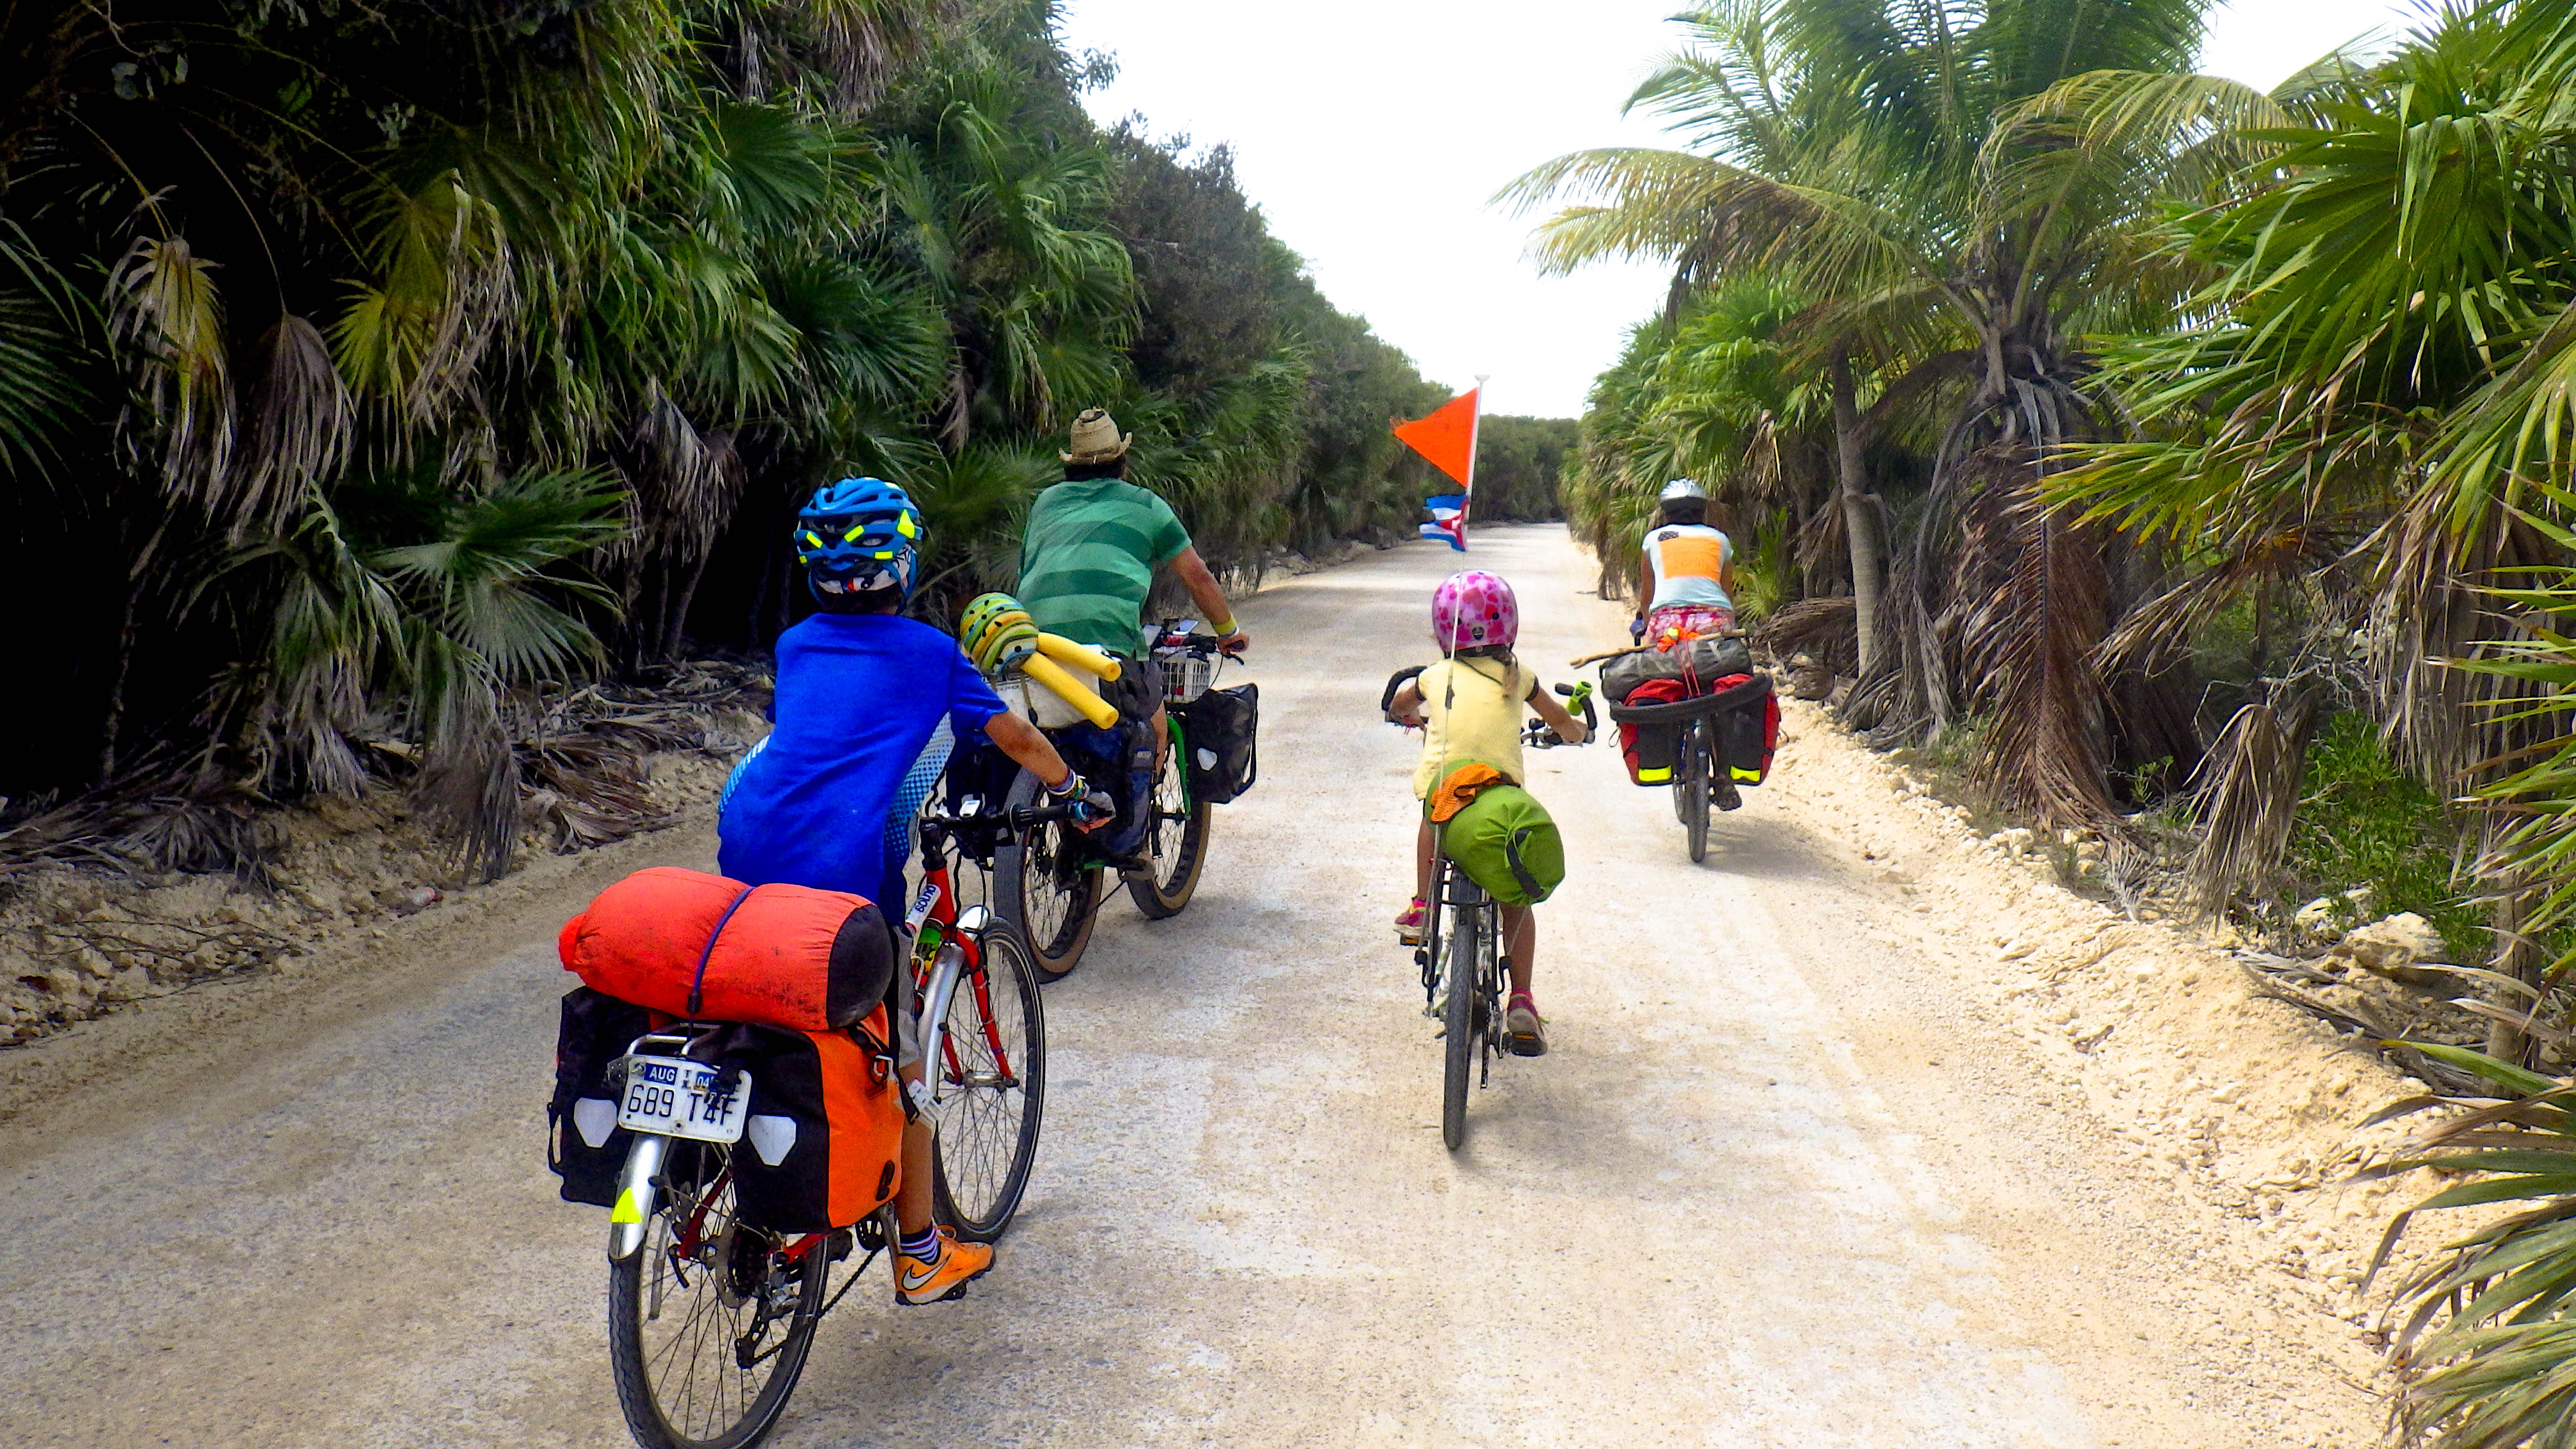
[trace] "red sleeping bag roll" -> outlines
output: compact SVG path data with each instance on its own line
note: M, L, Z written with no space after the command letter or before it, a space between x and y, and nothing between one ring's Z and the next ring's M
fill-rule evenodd
M560 960L590 987L608 996L680 1018L740 1022L808 1032L844 1029L885 998L894 970L892 940L878 907L858 895L779 884L752 887L715 875L664 866L637 872L602 892L585 912L567 922L559 937Z

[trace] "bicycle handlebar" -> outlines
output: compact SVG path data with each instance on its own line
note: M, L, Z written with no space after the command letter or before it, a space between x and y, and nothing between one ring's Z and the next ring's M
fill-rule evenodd
M922 819L924 824L948 830L976 827L1000 826L1013 830L1029 829L1039 825L1072 819L1073 804L1026 806L961 816L925 815Z
M1243 659L1247 646L1225 647L1220 636L1194 631L1183 633L1178 627L1184 620L1166 620L1163 627L1157 631L1149 645L1149 650L1181 649L1202 657L1222 656L1231 659Z

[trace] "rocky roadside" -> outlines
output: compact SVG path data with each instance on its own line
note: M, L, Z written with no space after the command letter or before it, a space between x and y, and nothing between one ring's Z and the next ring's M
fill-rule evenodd
M1841 732L1823 705L1790 701L1776 773L1795 791L1795 809L1912 901L1910 919L1887 929L1900 945L1944 959L1988 998L2050 1071L2081 1087L2080 1110L2096 1122L2106 1148L2179 1196L2213 1211L2224 1227L2210 1251L2266 1305L2218 1331L2258 1353L2266 1314L2323 1314L2342 1321L2349 1371L2370 1374L2385 1342L2376 1299L2360 1289L2391 1216L2438 1189L2433 1173L2375 1174L2410 1130L2406 1122L2370 1123L2383 1107L2425 1091L2357 1033L2281 996L2264 964L2284 959L2172 921L2156 906L2126 908L2067 887L2073 841L2052 852L2027 831L1984 832L1907 768ZM2391 945L2403 922L2349 936L2336 952L2301 967L2322 977L2313 994L2391 1005L2401 989L2411 1004L2431 997L2396 980L2396 956L2423 944ZM2399 1266L2470 1225L2455 1220L2420 1224L2400 1248Z
M180 873L42 861L21 865L0 879L0 1046L26 1044L134 1002L246 976L358 939L386 937L395 921L425 912L438 913L490 891L492 883L466 884L395 785L373 784L356 800L325 796L266 815L274 846L256 875ZM733 761L763 727L757 715L735 708L710 717L688 748L649 752L636 763L642 793L625 801L634 824L606 834L565 829L567 809L580 808L555 789L535 788L527 797L519 866L671 823L713 802Z

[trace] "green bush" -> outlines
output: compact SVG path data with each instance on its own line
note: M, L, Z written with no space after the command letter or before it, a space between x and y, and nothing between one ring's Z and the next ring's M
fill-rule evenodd
M2286 862L2294 909L2299 901L2369 885L2377 915L2413 911L2438 929L2456 962L2478 965L2491 954L2485 914L2456 882L2454 847L2458 825L2441 801L2393 760L2367 718L2350 713L2334 715L2319 731L2309 749L2305 787Z

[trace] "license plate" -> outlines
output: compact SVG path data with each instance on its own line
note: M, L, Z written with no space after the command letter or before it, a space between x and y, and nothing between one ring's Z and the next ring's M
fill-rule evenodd
M634 1054L626 1057L626 1085L619 1109L618 1126L632 1130L728 1144L742 1138L747 1118L749 1077L734 1072L729 1089L717 1089L718 1070L686 1059Z

